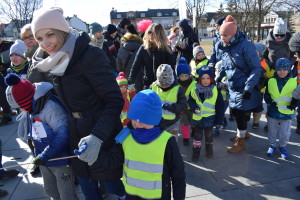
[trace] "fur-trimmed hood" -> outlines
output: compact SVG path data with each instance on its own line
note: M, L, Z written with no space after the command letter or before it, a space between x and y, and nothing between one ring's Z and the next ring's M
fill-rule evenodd
M125 43L129 41L136 41L141 44L143 44L143 41L141 37L135 34L134 34L127 32L121 39L121 43Z

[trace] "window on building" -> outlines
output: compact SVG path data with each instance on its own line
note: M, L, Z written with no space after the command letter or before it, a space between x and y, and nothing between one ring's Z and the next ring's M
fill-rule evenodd
M117 14L117 18L122 18L121 14Z
M163 13L159 12L157 14L158 17L162 16L162 14Z
M145 13L141 13L141 17L145 17Z
M177 12L172 12L173 17L174 16L177 16Z

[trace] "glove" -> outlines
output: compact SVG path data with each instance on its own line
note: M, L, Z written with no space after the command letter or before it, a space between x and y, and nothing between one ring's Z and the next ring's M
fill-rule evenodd
M171 107L172 106L168 103L164 103L162 107L164 109L170 111Z
M249 100L251 96L251 93L250 92L245 90L242 95L242 98L245 99Z
M195 109L194 113L199 114L201 114L201 112L199 108L198 108L196 109Z
M74 152L75 155L80 155L85 151L87 147L87 143L85 142L83 142L80 146L79 150L75 149Z
M296 105L290 105L286 107L291 110L296 110L294 109L298 106Z
M33 160L33 164L38 165L44 165L47 163L41 159L42 158L37 157Z
M135 91L135 84L129 84L128 86L128 90L133 91Z
M276 107L277 105L278 104L274 101L272 101L272 102L268 104L271 106Z
M102 141L94 135L91 134L81 139L78 145L79 149L82 148L81 146L86 144L87 145L86 149L82 152L81 153L78 157L81 160L88 163L89 167L90 166L95 163L95 162L97 159L102 145Z

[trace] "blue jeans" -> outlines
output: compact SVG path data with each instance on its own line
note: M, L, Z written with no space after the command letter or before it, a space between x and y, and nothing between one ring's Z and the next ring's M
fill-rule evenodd
M79 177L79 181L81 188L86 200L101 200L103 199L99 189L98 186L98 181L93 180L86 178ZM125 194L125 190L121 180L119 178L118 180L101 182L105 189L108 193L113 194L118 197L123 197Z

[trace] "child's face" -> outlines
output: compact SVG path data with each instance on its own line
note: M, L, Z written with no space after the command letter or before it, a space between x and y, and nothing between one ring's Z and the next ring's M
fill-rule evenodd
M122 93L126 92L128 87L126 86L121 86L120 89L121 93Z
M284 69L279 69L281 70L277 70L277 74L279 78L285 78L287 76L288 72L288 70Z
M181 74L180 76L179 74L179 79L182 81L188 80L190 76L188 75L190 74Z
M171 85L167 85L169 86L159 86L160 88L165 89L169 88Z
M14 66L18 66L22 64L25 60L24 58L20 56L15 54L11 54L10 57L10 59L12 63Z
M211 82L210 76L208 74L204 74L203 76L202 74L201 80L201 84L204 86L209 86Z
M134 121L136 120L131 120L132 124L132 126L136 129L137 128L141 128L150 129L154 127L154 125L148 125L140 122Z
M204 52L201 52L197 54L196 58L197 60L201 60L205 58L205 56Z

